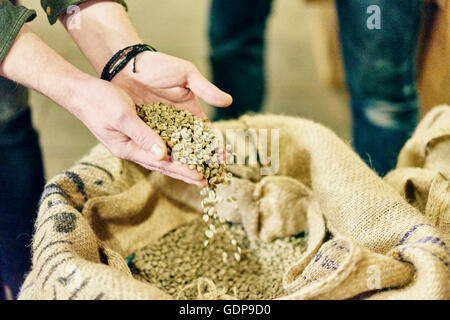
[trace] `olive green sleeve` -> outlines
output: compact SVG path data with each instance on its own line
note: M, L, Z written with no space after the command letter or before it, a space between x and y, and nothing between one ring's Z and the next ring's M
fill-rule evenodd
M36 13L34 10L30 10L22 6L15 6L10 3L9 0L0 0L0 65L3 60L8 52L21 28L22 28L23 24L34 19L36 17Z
M41 0L41 5L47 15L49 22L53 25L63 13L65 13L68 7L73 5L77 5L84 2L89 1L90 0ZM127 10L127 6L124 0L112 0L121 3Z

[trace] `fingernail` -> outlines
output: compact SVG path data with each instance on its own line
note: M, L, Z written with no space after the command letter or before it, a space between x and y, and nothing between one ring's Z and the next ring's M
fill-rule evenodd
M228 95L228 103L227 101L228 105L231 105L233 102L233 98L230 94L226 94Z
M151 151L155 158L158 159L158 160L163 158L163 149L158 144L154 144L151 148Z

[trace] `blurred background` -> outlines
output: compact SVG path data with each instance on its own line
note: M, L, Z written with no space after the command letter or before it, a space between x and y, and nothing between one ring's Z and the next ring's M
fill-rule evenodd
M311 20L308 19L314 9L300 1L286 0L274 1L274 7L268 23L266 58L267 74L267 93L264 105L264 112L292 115L312 119L329 127L348 143L350 135L350 122L345 91L332 89L320 81L315 49L314 36L311 32ZM129 14L144 41L152 45L161 51L193 62L204 75L209 77L210 71L208 56L207 25L210 0L195 0L195 5L177 0L128 0ZM30 102L32 107L34 124L39 132L44 158L46 177L50 178L71 166L97 143L95 138L80 121L62 108L38 93L32 91ZM51 27L38 2L34 0L21 0L22 4L37 11L39 16L30 24L34 31L60 54L76 66L84 71L94 74L92 68L63 28L59 23ZM204 105L207 113L211 114L211 107Z

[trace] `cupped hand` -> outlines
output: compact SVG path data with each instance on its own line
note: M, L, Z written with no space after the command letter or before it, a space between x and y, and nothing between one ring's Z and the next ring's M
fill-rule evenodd
M137 71L133 73L133 62L128 63L126 67L116 75L112 82L118 85L126 91L136 104L162 102L175 105L177 107L191 111L196 116L204 117L205 115L196 97L202 98L208 104L219 107L224 107L229 106L232 102L232 97L219 89L207 80L197 69L193 64L185 60L171 56L158 52L144 52L137 56L135 66Z
M182 163L173 161L168 155L166 146L158 134L149 128L136 114L134 101L121 89L110 83L96 79L90 79L84 86L83 94L76 97L76 105L69 108L90 130L97 138L111 153L119 158L135 162L148 169L158 171L164 174L191 184L195 184L201 187L206 186L206 181L202 175Z

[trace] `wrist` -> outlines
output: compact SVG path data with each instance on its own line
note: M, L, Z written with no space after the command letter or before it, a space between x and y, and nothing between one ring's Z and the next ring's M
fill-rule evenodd
M157 52L144 51L146 52L142 52L135 57L136 60L133 59L127 63L125 67L119 72L118 72L110 82L126 91L130 96L135 97L139 96L142 90L142 83L145 83L145 77L149 76L148 72L152 72L154 63L153 62L153 58L155 58L161 53ZM141 66L145 66L145 73L140 71L143 67ZM134 65L136 68L134 71Z
M103 69L101 76L101 79L108 81L112 81L117 74L125 68L131 61L133 67L132 69L133 73L136 73L136 64L137 56L147 51L156 52L156 49L148 45L144 44L137 44L125 48L118 51L108 62Z
M142 43L141 39L138 35L122 5L114 1L103 1L91 0L80 4L79 20L82 21L79 28L70 28L70 15L61 16L61 21L75 41L91 63L98 75L100 75L105 65L116 52L124 48L135 44Z

